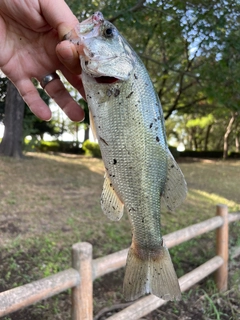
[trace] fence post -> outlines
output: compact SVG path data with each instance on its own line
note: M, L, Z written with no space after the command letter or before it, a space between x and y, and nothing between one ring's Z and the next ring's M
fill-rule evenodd
M217 205L216 211L216 215L217 215L223 218L223 222L222 226L219 227L216 232L216 254L221 257L222 257L223 261L224 261L222 265L219 269L217 269L215 277L216 281L216 284L219 291L225 291L227 290L228 282L228 232L228 207L225 205Z
M73 268L79 272L80 276L80 284L72 289L72 320L93 320L93 293L92 270L92 245L86 242L78 243L72 246L72 264Z

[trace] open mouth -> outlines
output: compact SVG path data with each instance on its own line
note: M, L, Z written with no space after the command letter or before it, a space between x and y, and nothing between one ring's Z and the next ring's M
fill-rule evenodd
M95 78L96 82L101 83L107 83L109 84L117 82L119 79L112 77L104 76L100 76L102 77L97 77Z

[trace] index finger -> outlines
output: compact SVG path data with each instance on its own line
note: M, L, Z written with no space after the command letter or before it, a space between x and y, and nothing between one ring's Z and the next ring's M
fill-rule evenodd
M62 41L63 36L71 30L78 22L78 20L66 3L64 0L58 0L56 5L56 0L42 0L41 3L41 7L42 13L44 17L49 24L51 26L58 31L59 36Z

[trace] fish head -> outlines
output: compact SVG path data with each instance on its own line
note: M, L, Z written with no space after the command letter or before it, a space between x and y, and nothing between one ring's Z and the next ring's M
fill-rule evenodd
M123 37L119 33L115 26L111 23L103 18L103 16L99 11L91 17L76 26L65 38L74 43L78 51L83 72L94 78L108 77L123 81L127 81L135 65L136 58L132 49Z

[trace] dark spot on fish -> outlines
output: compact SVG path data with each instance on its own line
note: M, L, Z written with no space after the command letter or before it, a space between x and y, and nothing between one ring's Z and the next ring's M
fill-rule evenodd
M117 164L117 160L115 159L113 159L113 163L114 165Z
M174 168L174 165L171 165L171 168Z
M94 57L94 53L91 52L90 55L90 57Z
M152 128L153 124L152 122L150 125L150 128Z
M144 218L142 218L142 223L144 223Z
M159 115L158 118L159 121L161 119Z
M117 209L113 206L111 207L115 210Z
M114 97L116 97L120 94L120 90L119 89L115 89L114 92Z
M77 44L78 45L81 43L78 41Z
M157 120L158 119L154 118L154 121L157 122Z
M104 139L101 137L99 137L102 142L106 145L108 146L108 144L105 139Z
M88 61L85 61L85 65L88 65Z
M146 86L148 86L148 83L145 83Z
M125 97L127 98L131 98L129 97L133 94L133 90L132 92L129 92L131 93L127 96Z
M112 175L113 179L115 176L116 175Z
M158 142L160 141L160 140L158 136L156 138L157 143Z
M112 187L112 183L110 183L110 187Z
M134 75L135 79L138 79L138 77L135 73Z

